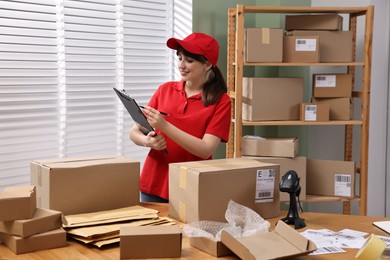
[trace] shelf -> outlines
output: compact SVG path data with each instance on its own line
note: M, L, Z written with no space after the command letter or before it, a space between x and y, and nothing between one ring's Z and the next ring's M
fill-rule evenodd
M244 66L279 66L277 67L286 66L363 66L364 64L364 62L337 62L319 63L299 63L295 62L283 63L264 63L266 62L260 63L253 63L255 62L250 63L246 62L248 63L243 63ZM235 65L235 63L232 64Z
M295 120L293 121L242 121L242 125L245 126L297 126L307 126L314 125L312 126L319 125L323 126L326 125L362 125L362 121L360 120L339 120L335 121L319 122L312 122ZM232 122L235 123L235 119L232 119Z
M348 201L352 200L350 198L338 197L328 196L310 195L306 195L306 199L301 201L304 202L315 202L333 202L344 201ZM356 198L356 200L359 200L359 198Z
M244 6L244 12L247 13L347 13L360 15L364 15L368 8L364 7L305 7L283 6Z

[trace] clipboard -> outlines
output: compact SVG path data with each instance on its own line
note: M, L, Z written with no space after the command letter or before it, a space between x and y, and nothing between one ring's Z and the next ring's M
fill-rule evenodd
M137 124L142 133L146 135L151 131L154 131L154 129L148 122L146 118L136 101L132 98L124 91L113 88L116 93L123 104L129 113L132 118Z

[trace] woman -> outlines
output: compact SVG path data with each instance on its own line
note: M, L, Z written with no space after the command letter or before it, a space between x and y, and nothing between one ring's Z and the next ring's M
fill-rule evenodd
M227 142L231 117L231 102L227 93L227 87L221 71L217 66L219 51L219 45L213 37L202 33L193 33L182 40L171 38L167 41L167 46L177 51L178 65L181 76L181 81L167 82L159 87L143 111L148 121L156 130L145 136L135 124L130 131L130 138L135 144L151 148L143 167L140 179L141 201L146 202L168 202L169 197L168 184L168 177L169 163L204 160L212 159L212 155L221 141Z

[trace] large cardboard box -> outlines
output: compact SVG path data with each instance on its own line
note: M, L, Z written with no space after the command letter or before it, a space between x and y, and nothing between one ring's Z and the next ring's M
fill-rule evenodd
M300 113L300 120L302 121L315 122L325 122L329 121L330 113L330 105L328 104L321 104L307 103L303 103L301 104Z
M242 155L253 156L264 156L287 157L294 158L298 154L299 148L299 141L297 137L271 137L249 136L247 135L242 138Z
M321 98L326 97L324 98L343 97L352 97L352 74L313 74L313 97L317 98Z
M4 233L0 233L0 240L16 254L19 254L31 252L56 248L67 246L67 238L66 231L61 228L47 232L38 234L25 238L19 237Z
M329 106L329 119L332 120L351 120L352 118L352 113L353 107L352 98L313 98L311 103L320 104L328 104Z
M299 120L299 115L300 103L302 103L304 99L304 83L303 78L265 78L259 77L251 78L245 77L243 80L242 107L242 116L243 120L253 121L276 120Z
M319 59L320 62L352 62L354 57L353 52L353 35L351 31L292 31L292 35L298 37L318 36L320 38L319 47L320 52Z
M31 183L37 186L38 207L45 208L61 211L65 215L93 212L131 206L139 204L139 183L140 165L139 161L127 158L114 156L104 156L100 157L72 158L35 161L31 162Z
M28 219L32 217L36 209L36 186L12 186L10 187L6 187L0 195L0 221L8 221L24 219Z
M295 36L285 35L283 43L283 61L289 63L287 62L308 63L316 63L320 62L320 42L322 39L318 36L313 35L305 36Z
M283 30L275 28L246 28L245 30L244 39L245 43L244 48L244 62L282 62L283 58Z
M153 258L180 258L181 254L182 234L180 229L176 224L171 226L139 226L135 227L129 226L124 226L120 227L120 259L130 259Z
M216 241L213 239L206 237L190 237L190 245L198 249L216 257L220 257L233 254L233 252L228 248L220 241Z
M184 223L203 220L226 222L225 213L230 200L243 205L256 211L261 217L265 218L278 217L280 212L278 179L279 181L279 165L259 162L258 161L239 158L232 158L228 159L221 159L179 163L173 163L169 165L169 215L173 218L179 220Z
M355 194L354 188L355 186L355 162L351 161L341 161L327 160L311 159L307 159L307 194L316 195L333 196L350 198L354 198Z
M263 260L272 259L286 259L295 256L306 255L316 250L317 248L314 242L310 241L295 230L282 221L278 221L274 230L270 232L258 234L250 236L235 238L225 231L222 232L222 242L241 259L259 259Z
M17 236L22 237L28 237L37 234L42 233L56 229L61 228L62 224L61 217L61 212L52 210L46 209L37 208L32 218L30 219L19 220L11 221L0 221L0 232L6 233Z
M342 26L343 18L341 15L335 14L309 14L307 15L303 14L301 15L286 15L285 20L285 29L289 31L290 30L333 30L338 31L342 30Z
M306 200L306 187L307 183L306 178L306 167L307 161L306 157L302 156L298 156L294 158L272 157L263 157L247 156L243 156L242 158L255 160L266 163L280 164L280 177L278 183L286 173L290 170L294 170L298 175L300 179L300 184L301 188L300 197L299 195L300 200ZM285 192L280 192L280 201L286 202L290 200L289 194Z

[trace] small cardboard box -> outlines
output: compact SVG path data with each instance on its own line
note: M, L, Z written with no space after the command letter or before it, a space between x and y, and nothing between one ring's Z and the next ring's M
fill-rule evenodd
M182 234L180 228L176 224L171 226L138 226L134 227L130 226L124 226L120 227L120 259L129 259L152 258L180 258L181 254Z
M276 120L299 120L299 115L300 103L302 103L304 99L304 83L303 78L265 78L259 77L251 78L243 77L242 116L243 120L253 121Z
M280 212L278 179L279 181L279 165L259 162L258 161L239 158L232 158L228 159L222 159L177 163L171 163L169 166L169 216L184 223L203 220L226 222L225 215L229 200L232 200L249 208L258 213L261 217L265 218L278 217Z
M37 251L50 249L62 247L67 246L67 235L65 230L61 228L50 231L34 235L26 238L22 238L17 236L10 235L5 233L0 233L0 240L16 254L20 254Z
M245 30L244 39L245 43L244 48L244 62L282 62L283 58L283 30L275 28L246 28Z
M190 237L190 245L198 249L216 257L220 257L233 254L233 252L228 248L220 241L216 241L210 238L204 237Z
M329 196L333 196L350 198L354 198L355 194L354 190L355 184L355 162L349 161L320 160L320 159L307 159L307 194Z
M285 259L290 258L293 256L297 256L306 255L316 250L317 248L314 242L310 241L295 230L282 221L278 221L273 231L269 232L245 237L235 238L225 231L222 232L222 242L241 259L259 259L263 260L272 259Z
M135 160L122 157L112 156L104 156L100 157L72 158L35 161L31 162L31 183L37 186L38 207L45 208L61 211L64 215L68 215L100 211L136 205L139 205L139 184L140 162Z
M0 195L0 221L8 221L24 219L28 219L32 217L36 209L37 200L36 199L36 186L13 186L11 187L6 187Z
M287 157L294 158L298 154L299 146L299 142L297 137L278 137L270 138L272 137L249 136L247 135L242 138L242 155L251 156L266 156L283 157Z
M292 36L286 35L288 36L284 36L283 59L284 62L310 63L318 63L320 60L320 40L323 40L318 36L313 35L307 36Z
M322 30L341 31L342 27L343 17L337 14L311 14L309 15L287 15L285 18L285 30L289 31L292 30Z
M313 97L318 98L323 98L344 97L352 97L352 74L313 74Z
M328 104L329 106L329 120L351 120L352 116L352 111L353 107L352 98L313 98L311 103L318 104Z
M22 237L28 237L37 234L42 233L56 229L61 228L62 224L61 217L61 212L52 210L46 209L37 208L32 218L30 219L10 221L0 221L0 232L6 233L17 236Z
M330 108L329 104L324 104L306 103L302 103L301 106L300 120L302 121L319 122L325 122L329 121L330 112Z
M300 179L301 192L299 197L302 201L306 199L306 167L307 161L306 157L302 156L298 156L294 158L272 157L261 157L247 156L243 156L242 158L255 160L266 163L280 164L280 177L279 182L286 173L290 170L294 170L298 175ZM285 192L280 192L280 201L286 202L290 200L289 194Z

